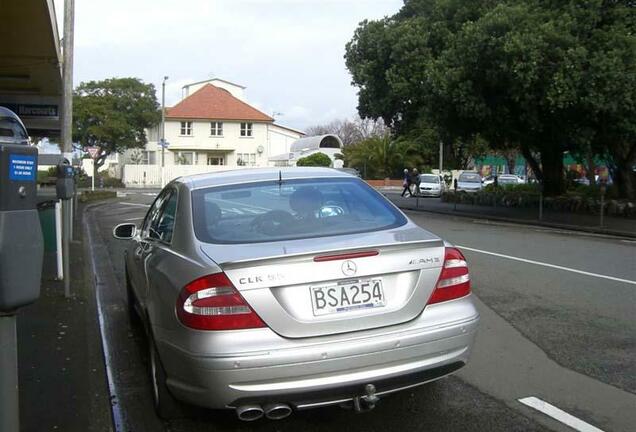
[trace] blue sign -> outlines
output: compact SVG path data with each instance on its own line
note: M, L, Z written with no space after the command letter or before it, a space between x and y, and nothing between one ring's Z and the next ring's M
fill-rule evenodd
M9 179L16 181L36 181L36 157L28 155L10 154L9 157Z

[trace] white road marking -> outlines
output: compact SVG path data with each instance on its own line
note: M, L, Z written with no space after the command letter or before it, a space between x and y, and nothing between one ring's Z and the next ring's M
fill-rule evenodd
M554 406L536 397L528 397L517 400L521 403L539 411L572 428L580 432L603 432L602 430L585 422Z
M125 202L120 202L119 204L123 205L134 206L148 207L150 204L131 203Z
M459 248L475 252L499 257L516 261L537 265L556 269L589 276L635 285L636 285L636 281L609 276L580 270L546 263L522 258L486 251L472 248L465 246L457 245Z

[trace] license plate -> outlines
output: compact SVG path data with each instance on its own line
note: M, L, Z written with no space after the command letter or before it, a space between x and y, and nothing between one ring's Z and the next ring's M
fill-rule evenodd
M382 280L378 279L368 279L352 281L329 285L310 287L310 292L313 311L314 316L319 316L344 312L360 309L366 309L385 306L385 299L383 291Z

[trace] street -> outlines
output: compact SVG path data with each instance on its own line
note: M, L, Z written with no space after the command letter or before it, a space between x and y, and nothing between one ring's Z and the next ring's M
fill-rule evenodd
M495 431L526 430L570 430L565 424L582 424L605 431L629 431L636 422L636 307L636 242L529 226L517 226L417 212L406 212L414 222L460 247L469 261L473 290L482 318L475 348L469 365L454 376L384 398L373 412L360 415L334 407L295 413L286 420L275 422L263 420L250 424L239 422L233 412L211 412L193 409L191 419L160 422L153 411L143 335L139 328L131 328L126 311L123 278L123 250L126 244L111 237L112 226L125 221L140 223L154 196L152 191L128 192L123 201L100 204L89 210L87 223L97 282L97 297L116 425L123 430L147 431L163 429L168 431L227 430L491 430ZM527 398L538 398L569 414L556 414L557 420L537 410L542 404Z

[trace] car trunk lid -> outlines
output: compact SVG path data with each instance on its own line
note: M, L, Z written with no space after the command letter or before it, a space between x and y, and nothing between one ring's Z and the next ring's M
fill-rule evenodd
M398 324L414 319L422 312L434 288L444 260L444 244L440 239L418 227L408 225L400 229L362 234L249 245L202 245L203 251L220 266L251 307L271 329L285 337L307 337L361 330Z

